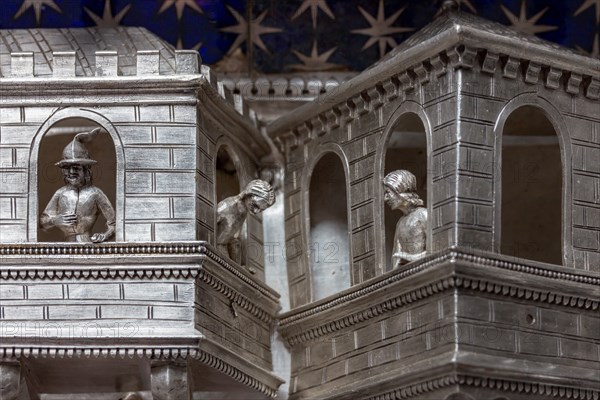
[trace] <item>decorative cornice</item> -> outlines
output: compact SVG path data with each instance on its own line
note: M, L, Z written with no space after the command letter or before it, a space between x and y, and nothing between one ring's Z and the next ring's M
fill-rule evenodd
M575 272L568 272L569 270L576 271L575 269L563 267L552 267L531 260L527 264L510 260L509 257L500 254L482 251L472 251L468 252L460 248L450 249L449 252L455 260L465 261L487 266L509 270L522 273L531 274L551 279L566 280L574 282L600 286L600 276Z
M207 352L202 351L198 351L192 355L194 358L205 364L206 364L231 377L237 381L258 391L266 395L271 398L275 398L277 395L277 388L270 387L264 383L217 357Z
M222 268L245 284L259 293L258 297L268 301L275 309L279 298L277 293L257 282L237 267L218 255L204 242L191 242L187 243L106 243L98 245L85 244L39 243L12 245L0 245L0 257L6 257L5 262L17 257L24 265L5 263L0 266L0 279L8 281L33 280L85 279L96 280L119 279L168 279L172 278L199 279L210 286L265 323L271 324L275 317L275 311L270 312L259 306L254 301L227 284L206 266L202 265L205 258L210 259L218 268ZM66 257L70 258L72 263L78 263L77 257L82 257L82 262L89 261L89 257L103 257L107 256L117 258L131 256L143 257L170 256L192 256L174 265L171 261L166 265L162 265L165 261L159 259L158 265L152 266L129 263L108 267L103 264L65 266L63 262L59 266L51 265L27 265L27 258L31 257L38 261L43 257Z
M139 266L133 263L122 269L108 269L99 264L94 269L77 267L70 268L45 265L41 268L13 265L11 261L18 259L20 263L27 263L30 256L32 260L39 261L42 256L55 257L70 257L75 263L78 256L87 257L93 256L114 258L136 256L157 256L161 257L176 256L205 256L225 269L269 299L275 301L279 301L279 295L273 290L258 282L229 261L223 258L206 242L199 241L195 242L165 242L161 243L149 242L139 242L127 243L113 242L97 244L73 243L38 243L0 244L0 258L4 259L0 267L0 279L39 279L88 278L167 277L175 276L192 277L197 276L197 267L184 265L180 267L164 267L150 268Z
M431 76L438 77L443 75L447 69L471 69L476 68L483 73L494 74L499 66L505 79L520 79L529 84L545 84L547 88L555 90L561 89L570 94L575 95L581 94L591 100L598 100L599 87L598 76L583 75L551 66L551 61L544 64L492 51L482 47L471 47L460 44L448 48L438 54L424 59L418 63L408 66L403 70L390 75L383 74L384 79L365 79L364 90L350 93L352 86L350 82L346 91L346 84L340 86L339 93L349 92L347 101L358 106L358 112L352 113L349 120L356 118L363 113L377 108L385 97L389 100L397 97L397 93L410 91L418 84L424 86L430 81ZM343 103L337 104L333 103L330 107L323 107L322 104L331 104L332 101L321 101L318 106L312 106L316 111L307 112L305 121L297 120L303 113L299 111L290 117L283 117L266 128L272 137L277 137L294 131L300 126L315 118L315 115L331 112L340 113L340 108ZM327 120L313 138L330 131L334 128ZM324 100L330 100L327 96Z
M285 327L283 329L283 336L288 342L290 346L294 346L298 344L314 340L320 337L344 330L349 327L361 323L385 313L403 306L426 298L455 286L455 278L447 278L406 293L381 303L375 304L361 311L346 316L303 331L299 334L293 335L286 334Z
M0 244L0 256L39 256L43 255L54 256L71 256L82 255L86 256L95 255L108 255L112 256L119 255L129 256L130 255L173 255L202 254L207 245L205 242L167 242L163 243L141 242L132 242L128 243L116 242L108 242L99 244L81 243L31 243L9 244Z
M600 397L600 391L591 389L575 388L564 386L543 383L516 381L512 380L491 378L460 374L442 377L411 385L402 387L367 398L367 400L401 400L408 399L451 386L457 386L479 388L523 394L529 394L541 396L547 396L547 398L577 399L588 400L598 400Z
M434 392L434 391L459 384L459 376L454 375L437 378L415 384L405 386L395 389L370 397L364 400L399 400L408 399L427 393Z
M452 288L465 288L515 298L596 311L600 303L600 296L590 297L525 288L506 282L500 282L491 278L474 278L467 275L461 276L455 272L450 276L435 280L424 285L377 304L370 303L362 310L311 328L303 330L295 335L290 327L333 308L373 293L417 273L431 268L442 263L472 263L479 266L496 268L553 279L600 286L600 278L565 272L561 272L532 265L524 265L480 254L467 254L458 249L450 249L438 255L430 256L415 266L400 272L395 272L369 285L342 295L326 302L297 313L291 311L282 317L279 324L284 337L291 346L310 341L342 330L403 306L429 297Z
M239 279L259 292L263 296L274 302L278 302L280 297L276 292L266 286L260 284L240 269L222 257L208 246L205 245L201 251L201 254L205 254L208 258L234 275Z
M0 360L8 360L13 361L23 358L78 359L94 359L101 358L124 359L144 358L156 360L178 360L195 359L229 376L237 381L258 391L272 398L276 397L277 387L271 387L227 362L195 346L162 346L158 347L146 346L107 346L103 347L45 346L1 346L0 351Z
M445 253L429 256L419 262L414 266L401 271L396 271L392 274L388 274L385 278L376 281L369 285L363 287L357 290L347 291L339 296L301 312L296 312L293 310L281 316L279 322L280 328L295 322L312 316L337 306L365 296L390 285L409 276L413 275L432 266L448 260L450 260L450 253L446 252Z
M270 325L276 317L257 305L247 297L232 288L210 273L205 270L201 270L199 276L201 280L226 297L231 301L235 303L262 321Z
M121 268L106 268L101 265L95 265L94 268L72 267L57 267L53 266L37 267L33 267L11 266L0 268L0 279L5 280L46 280L79 279L103 280L110 279L162 279L177 278L192 279L198 276L200 269L197 265L183 265L179 267L171 266L167 267L161 266L150 268L146 266L141 266L131 265Z

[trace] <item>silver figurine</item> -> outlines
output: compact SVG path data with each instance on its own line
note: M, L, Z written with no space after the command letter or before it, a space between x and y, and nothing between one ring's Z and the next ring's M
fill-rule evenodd
M92 177L91 166L97 163L91 159L84 144L90 142L100 131L100 127L88 132L79 133L63 150L63 159L55 164L62 169L66 185L57 190L46 207L40 218L41 226L45 229L56 227L62 231L66 242L90 242L99 243L111 238L115 231L115 211L110 201L103 191L92 184ZM106 230L101 233L90 233L100 213L106 218Z
M417 195L416 190L417 185L415 175L406 170L396 170L386 175L383 180L384 190L384 201L393 209L400 210L404 214L398 221L395 232L392 259L393 268L399 267L404 260L409 262L418 260L424 257L426 253L427 210L424 206L423 200Z
M253 214L258 214L273 205L275 201L275 197L274 192L270 184L262 180L259 179L250 181L242 192L235 196L228 197L217 204L217 244L219 249L233 260L237 262L241 261L240 238L240 233L249 211Z

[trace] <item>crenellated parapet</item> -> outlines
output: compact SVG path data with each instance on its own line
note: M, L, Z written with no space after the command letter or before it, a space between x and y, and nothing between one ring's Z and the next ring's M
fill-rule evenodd
M142 76L165 75L179 75L198 74L200 70L201 59L196 51L184 50L174 50L175 58L174 71L161 70L160 66L161 62L159 50L138 50L135 54L135 73L130 75L119 74L122 66L119 62L119 55L117 51L103 50L96 50L92 62L95 68L93 77ZM83 62L78 52L74 51L53 51L50 56L52 61L51 66L51 75L37 73L34 58L34 52L10 52L10 60L9 73L3 71L2 78L16 78L61 79L83 77L88 77L78 66Z
M3 48L2 59L0 63L0 83L7 90L3 90L4 100L9 102L16 87L35 86L38 98L48 89L62 97L61 102L76 102L75 92L81 89L81 79L89 79L97 96L105 92L120 91L148 88L156 89L156 81L170 81L169 86L183 89L197 85L199 78L203 77L214 92L219 94L228 106L256 126L257 120L255 112L249 108L240 95L230 93L229 85L218 84L218 79L214 71L202 63L199 53L194 50L178 50L158 40L148 40L149 33L142 28L124 28L118 35L111 34L111 30L97 30L92 27L76 31L64 30L65 40L71 35L82 41L73 43L80 45L70 50L64 50L65 46L55 49L50 46L41 46L45 51L22 51L17 43L22 40L43 42L45 30L11 31L15 40L14 46ZM102 40L84 41L87 35Z

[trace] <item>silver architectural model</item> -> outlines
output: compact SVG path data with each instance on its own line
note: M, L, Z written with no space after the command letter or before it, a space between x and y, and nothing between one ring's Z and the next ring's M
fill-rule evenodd
M415 261L425 256L426 252L427 209L423 207L423 202L419 197L416 192L417 185L416 178L411 172L404 170L396 170L386 175L383 180L384 190L384 201L393 209L400 210L404 214L397 223L393 243L392 266L396 268L401 265L402 261Z
M217 242L218 248L223 254L227 254L233 260L237 262L241 261L240 235L243 225L247 218L249 212L254 215L258 214L274 204L275 200L275 195L271 186L268 182L258 179L250 181L242 192L235 196L229 197L219 202L217 206Z
M325 80L277 77L240 80L234 85L238 93L258 95L270 123L256 115L241 94L231 93L199 59L197 51L178 51L144 29L130 27L0 31L0 400L140 400L244 399L425 400L597 400L600 396L600 123L600 61L457 10L458 1L446 0L438 17L373 66L329 92ZM297 91L320 97L289 113L282 113ZM89 148L102 167L91 185ZM39 226L63 232L65 242L50 240ZM64 173L56 177L56 152L70 141L59 164ZM265 173L275 159L284 166L274 173ZM541 168L513 170L527 161ZM91 228L103 215L107 228ZM513 251L511 241L525 246Z
M41 216L40 222L43 229L58 228L63 232L67 242L90 242L99 243L111 238L115 231L115 211L108 198L103 191L92 184L92 175L91 166L97 163L91 159L85 146L90 141L101 131L100 127L88 132L79 133L65 148L63 152L63 159L55 164L62 169L66 185L59 189L52 197ZM106 218L106 230L102 233L90 233L100 213Z
M237 398L275 397L282 380L272 373L271 339L279 306L277 293L264 283L262 218L254 213L272 203L273 195L268 187L249 183L260 175L260 160L270 155L272 146L258 130L256 116L242 99L219 84L210 69L201 65L197 51L176 50L142 28L123 27L116 29L85 29L0 31L0 275L0 399L131 399L178 400L209 397L220 392L236 393ZM242 252L238 263L217 249L217 194L233 185L221 175L216 155L226 150L239 177L238 187L249 187L239 210L228 209L227 215L245 216L244 234L237 236ZM236 236L239 226L232 220L227 233ZM98 160L92 185L90 167ZM261 253L242 251L248 247Z

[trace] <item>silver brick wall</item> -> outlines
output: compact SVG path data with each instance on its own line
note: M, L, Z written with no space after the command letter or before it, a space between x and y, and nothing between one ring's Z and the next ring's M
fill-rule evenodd
M352 260L350 267L354 285L384 272L389 261L383 259L383 204L381 182L385 152L383 146L395 121L406 112L416 113L422 119L428 138L428 203L431 231L428 249L433 252L455 245L491 250L497 249L499 238L494 236L500 201L495 197L500 185L499 164L502 124L514 109L522 105L532 105L541 108L554 125L563 147L564 178L563 253L565 266L599 272L600 238L598 205L600 201L600 121L598 114L598 81L561 71L548 72L530 63L462 47L448 51L448 60L442 62L438 55L425 67L419 64L389 79L373 83L373 87L353 96L346 102L334 105L286 132L278 133L278 139L286 155L285 203L287 255L292 308L311 301L311 289L306 240L307 222L303 219L304 195L309 189L308 176L316 158L337 145L348 170Z

